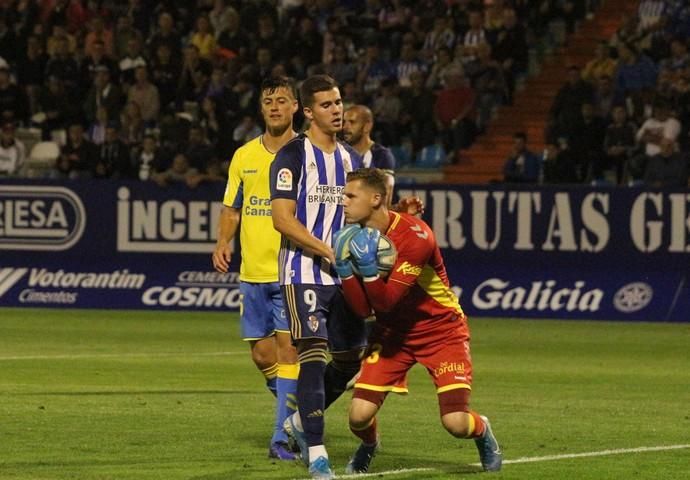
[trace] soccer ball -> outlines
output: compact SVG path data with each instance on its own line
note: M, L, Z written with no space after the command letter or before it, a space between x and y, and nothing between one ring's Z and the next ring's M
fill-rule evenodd
M386 235L381 234L379 239L377 251L377 260L379 276L383 278L387 277L395 264L397 260L397 251L392 241ZM353 260L352 263L353 271L356 275L361 276L356 264Z

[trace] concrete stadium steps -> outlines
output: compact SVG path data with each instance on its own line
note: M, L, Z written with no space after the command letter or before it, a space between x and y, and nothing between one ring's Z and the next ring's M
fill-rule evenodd
M636 11L638 2L622 0L604 0L593 18L583 21L576 32L567 38L564 46L543 61L539 68L539 73L527 80L523 88L516 92L513 105L500 107L483 135L468 149L458 153L455 164L446 166L444 170L444 180L449 183L483 184L503 179L502 171L505 161L512 149L514 132L522 131L527 132L529 148L535 152L541 152L544 147L544 133L553 99L567 78L567 67L573 64L583 67L594 55L595 47L599 40L610 38L619 26L623 12L632 13Z

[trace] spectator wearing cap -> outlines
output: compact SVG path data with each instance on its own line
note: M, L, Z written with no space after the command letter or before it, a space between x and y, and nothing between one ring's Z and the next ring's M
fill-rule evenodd
M134 102L139 106L143 120L149 123L153 123L157 120L160 108L160 102L159 93L157 87L148 80L148 70L146 66L140 66L135 69L135 83L128 89L128 102Z
M83 107L88 123L96 120L96 111L98 107L105 107L108 113L108 117L111 119L117 118L123 103L123 96L120 88L111 81L111 71L104 65L100 65L94 68L94 76L93 84L87 94Z
M28 109L27 100L21 88L11 81L10 73L8 65L0 63L0 121L12 120L17 121L25 121L28 113Z
M0 134L0 177L5 176L19 176L22 172L22 170L26 156L26 150L24 144L19 140L15 138L15 125L11 122L3 122Z

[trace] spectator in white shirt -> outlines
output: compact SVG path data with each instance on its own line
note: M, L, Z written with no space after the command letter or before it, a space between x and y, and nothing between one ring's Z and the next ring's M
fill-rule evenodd
M15 138L15 126L12 122L7 122L2 125L0 136L0 176L19 176L24 163L26 153L24 144L19 140Z

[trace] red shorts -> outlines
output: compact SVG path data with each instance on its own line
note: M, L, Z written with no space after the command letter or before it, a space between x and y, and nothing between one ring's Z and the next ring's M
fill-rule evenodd
M369 354L362 362L361 373L355 385L355 389L383 392L408 393L407 373L417 362L424 366L433 379L438 394L457 389L471 390L472 376L472 366L468 336L459 328L444 331L442 335L426 335L430 342L420 342L418 338L411 342L398 339L381 331L375 331L370 338Z

